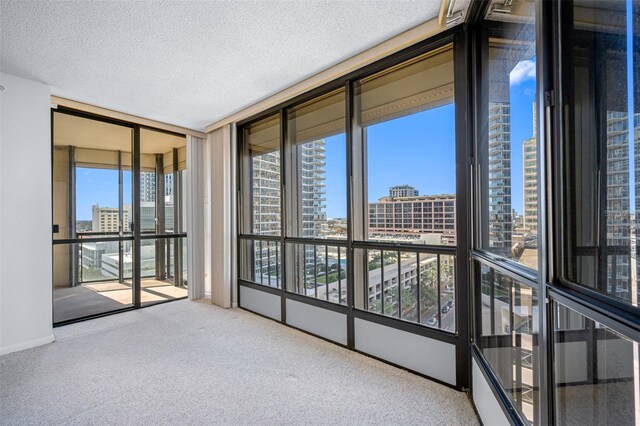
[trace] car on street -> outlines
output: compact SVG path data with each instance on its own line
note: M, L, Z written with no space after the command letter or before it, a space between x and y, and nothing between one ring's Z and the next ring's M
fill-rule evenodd
M438 314L434 314L427 322L427 325L432 326L436 326L438 322Z

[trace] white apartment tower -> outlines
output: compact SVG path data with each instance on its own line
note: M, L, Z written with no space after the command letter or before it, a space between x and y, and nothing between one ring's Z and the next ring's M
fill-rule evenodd
M326 183L325 168L326 164L325 149L325 143L323 139L299 145L300 165L302 172L301 192L302 214L302 237L316 237L321 235L326 224Z
M489 180L488 178L489 228L488 243L491 248L503 251L505 256L510 257L512 241L511 192L511 165L510 102L489 102L488 166Z
M281 214L280 209L280 152L274 151L253 157L253 172L252 176L253 182L253 227L252 232L261 235L279 235L281 226L280 221Z

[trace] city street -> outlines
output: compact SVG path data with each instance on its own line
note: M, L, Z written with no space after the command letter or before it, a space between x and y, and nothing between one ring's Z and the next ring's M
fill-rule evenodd
M448 312L444 313L440 312L441 324L441 329L449 331L455 331L455 310L456 308L455 303ZM432 316L437 313L437 306L433 307L424 313L421 319L422 324L428 325L427 323ZM442 297L441 307L447 304L450 300L454 300L454 294L447 294ZM437 324L430 327L438 328Z

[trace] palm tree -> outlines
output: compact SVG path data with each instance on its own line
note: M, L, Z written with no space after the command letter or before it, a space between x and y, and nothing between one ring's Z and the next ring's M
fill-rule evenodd
M437 271L436 267L431 266L428 270L421 273L420 280L420 286L421 294L420 307L423 312L428 310L437 305L438 301L437 280Z

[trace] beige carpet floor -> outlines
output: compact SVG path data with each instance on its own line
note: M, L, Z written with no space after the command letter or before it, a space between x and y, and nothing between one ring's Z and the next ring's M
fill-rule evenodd
M465 394L239 309L225 310L204 302L182 300L53 329L57 340L51 344L0 357L0 425L42 424L113 425L138 424L160 425L209 424L357 424L474 425L479 423Z

